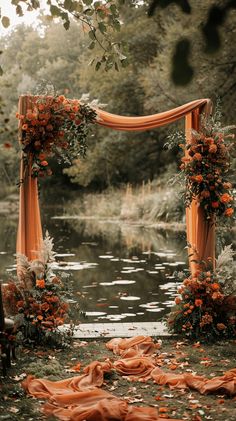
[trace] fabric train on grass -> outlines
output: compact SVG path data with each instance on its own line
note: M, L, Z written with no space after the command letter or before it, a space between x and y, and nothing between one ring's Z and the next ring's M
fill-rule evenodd
M158 385L167 385L171 388L185 389L190 388L198 391L202 394L219 392L232 396L236 395L236 368L228 371L222 376L209 379L203 376L194 375L190 373L176 374L165 372L156 364L156 358L160 344L154 343L151 337L138 336L130 339L115 338L109 341L105 346L120 358L113 363L109 360L102 362L94 361L84 368L84 374L60 381L53 382L46 379L37 379L32 376L27 377L22 384L27 393L39 399L48 399L42 409L45 414L49 416L53 415L61 420L69 421L182 421L169 418L163 418L163 414L159 414L157 408L131 406L125 401L100 388L104 381L104 374L113 370L130 380L140 381L144 382L151 379Z

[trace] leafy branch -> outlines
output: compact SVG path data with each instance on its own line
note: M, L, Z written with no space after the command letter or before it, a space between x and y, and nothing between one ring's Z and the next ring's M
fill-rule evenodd
M80 22L83 30L87 35L90 40L90 44L88 45L88 49L92 50L96 47L102 52L89 63L94 65L97 71L102 67L107 71L114 67L118 72L120 67L126 67L128 63L127 57L122 53L123 44L116 42L112 39L112 33L116 31L120 31L121 25L119 17L119 10L115 0L98 1L88 0L47 0L47 4L49 9L49 13L46 17L48 20L61 19L66 30L69 30L72 20ZM15 8L15 12L20 17L24 15L25 10L30 11L41 9L40 0L8 0ZM9 17L0 15L1 21L4 28L8 28L11 22Z

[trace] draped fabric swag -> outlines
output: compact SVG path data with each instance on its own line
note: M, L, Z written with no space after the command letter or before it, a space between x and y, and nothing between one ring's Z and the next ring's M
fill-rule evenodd
M199 128L199 118L201 113L209 113L211 108L211 101L208 99L199 99L178 107L171 110L149 116L135 117L127 117L111 114L102 110L98 109L96 111L99 117L97 123L102 126L116 130L129 131L140 131L152 129L163 126L185 117L185 129L187 142L191 142L191 130ZM17 252L26 255L29 260L40 259L40 247L43 240L38 195L37 179L31 178L31 169L30 162L26 163L22 158L20 173L20 179L25 181L20 184L20 202L19 221L17 241ZM191 246L189 249L191 255L189 263L192 275L198 267L197 263L191 260L201 260L212 259L214 267L215 253L215 226L213 222L205 219L203 210L197 201L193 200L191 206L186 209L187 237L188 242ZM31 107L36 97L28 96L21 96L19 100L19 114L25 114L26 110ZM20 269L18 264L18 274ZM21 130L19 127L19 135Z

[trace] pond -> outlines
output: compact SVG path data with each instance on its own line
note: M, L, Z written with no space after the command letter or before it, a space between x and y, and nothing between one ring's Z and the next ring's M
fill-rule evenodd
M169 312L176 294L177 288L174 272L187 268L185 233L178 232L164 231L121 223L114 221L98 221L94 219L78 219L78 217L63 217L63 208L56 206L43 208L43 218L44 232L47 228L54 239L57 262L54 269L62 275L64 283L68 283L73 292L72 307L74 303L79 303L80 310L86 313L86 319L79 317L81 322L152 321L158 321ZM1 278L6 280L15 270L13 266L14 259L17 218L1 217L0 240L1 240L0 259Z

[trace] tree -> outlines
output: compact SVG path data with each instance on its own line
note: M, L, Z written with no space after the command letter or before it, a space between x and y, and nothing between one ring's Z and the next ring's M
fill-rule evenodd
M99 57L93 62L97 71L101 66L108 70L114 66L118 71L120 65L126 66L126 56L121 52L119 43L113 41L110 32L120 30L121 24L119 17L119 11L116 4L117 2L113 0L100 1L86 0L46 0L47 8L47 14L44 20L61 20L66 31L70 28L72 22L77 21L90 40L90 44L88 48L92 50L96 45L100 52ZM42 1L36 0L7 0L15 7L15 11L18 16L23 16L25 11L42 10ZM9 27L11 23L9 17L0 15L2 24L5 28Z
M204 40L201 52L210 56L223 49L223 40L224 26L233 15L232 10L236 8L236 0L227 0L223 3L221 0L193 2L186 0L146 0L142 3L135 0L107 0L103 1L83 0L46 0L48 7L48 13L45 19L49 21L54 19L62 21L64 28L68 30L72 21L80 22L82 28L87 34L90 41L88 48L92 50L96 48L96 55L91 61L94 65L96 70L103 68L107 71L113 68L119 70L120 66L128 66L128 60L123 51L125 50L122 40L117 43L114 32L120 31L124 15L131 14L133 8L141 8L144 14L149 16L150 20L156 15L161 20L169 18L173 13L177 13L182 22L189 20L193 22L193 28L198 24L198 30L194 32L199 40L202 36ZM196 68L191 59L192 42L190 37L184 38L179 34L172 50L172 66L170 73L172 81L178 86L184 86L191 82ZM8 2L15 6L16 14L22 17L26 7L28 11L42 9L42 3L38 0L8 0ZM1 21L5 28L11 24L8 16L2 16ZM195 3L199 4L200 10L195 7ZM199 21L199 10L202 14Z

